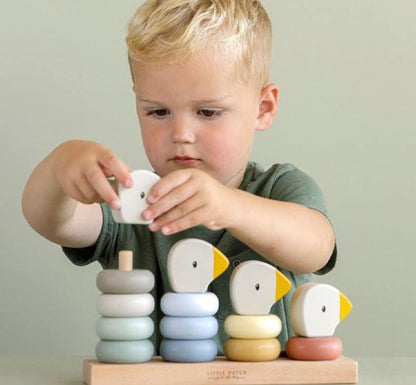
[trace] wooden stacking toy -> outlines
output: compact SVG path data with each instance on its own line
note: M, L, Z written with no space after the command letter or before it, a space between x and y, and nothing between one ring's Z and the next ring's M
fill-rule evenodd
M337 325L351 310L351 303L331 285L306 284L295 291L291 305L291 318L296 336L289 339L286 349L289 357L279 357L281 348L277 339L282 327L280 318L270 312L271 306L290 290L290 281L270 264L258 261L243 262L234 269L230 279L230 297L235 313L227 317L224 324L225 331L230 338L224 344L225 357L217 357L218 351L215 337L218 331L218 323L215 316L219 308L219 299L214 293L207 291L210 283L227 269L229 262L219 250L205 241L191 238L177 242L170 250L167 260L168 279L172 290L162 296L160 306L164 315L159 326L163 338L160 348L161 357L154 357L154 346L149 339L154 331L154 324L149 315L154 311L154 300L150 293L154 285L154 275L148 270L133 270L131 251L121 251L119 255L119 270L103 270L97 277L97 287L102 292L97 301L97 308L102 317L96 322L96 332L100 340L96 346L96 359L84 359L83 380L86 385L108 385L112 384L135 385L161 385L228 384L235 383L260 385L323 383L356 383L358 379L358 363L341 355L343 343L332 335ZM114 219L118 223L151 224L141 216L147 205L147 197L151 187L161 179L152 172L144 170L132 171L133 187L128 189L118 185L117 190L121 203L121 209L112 211ZM176 362L193 363L180 365Z
M152 319L148 316L154 311L154 299L150 292L154 285L154 276L149 270L132 269L132 251L119 251L119 270L111 269L101 271L98 275L96 280L97 288L103 293L98 297L97 310L103 316L96 322L96 332L100 340L96 346L96 356L99 362L127 364L144 362L151 359L154 353L154 346L149 339L154 331L154 325Z
M217 296L211 292L207 292L208 284L227 269L229 263L227 258L216 248L207 242L197 239L189 238L177 242L170 250L167 260L168 276L171 287L176 292L169 292L164 294L161 299L161 309L165 315L160 322L160 332L164 338L160 347L160 354L164 360L175 362L202 362L211 361L216 357L218 350L214 338L218 331L218 323L214 315L218 311L219 303Z
M348 298L332 285L310 282L300 286L296 289L291 301L290 308L290 315L293 329L296 336L289 338L286 347L286 353L291 359L314 361L333 360L339 357L342 353L342 342L339 338L333 337L334 332L337 326L348 314L352 310L352 305Z
M148 193L151 188L161 178L156 174L147 170L135 170L130 173L133 180L133 186L130 188L126 188L117 182L117 190L121 204L120 210L112 210L112 214L115 221L120 223L141 224L150 224L153 220L144 220L141 215L148 205L147 200Z
M230 337L224 342L224 354L231 361L268 361L276 359L280 354L281 349L279 341L275 338L279 335L282 326L280 318L273 314L269 314L271 306L288 292L291 286L290 281L281 273L268 263L253 260L244 262L235 268L230 279L230 295L233 308L236 313L227 317L224 324L225 333Z

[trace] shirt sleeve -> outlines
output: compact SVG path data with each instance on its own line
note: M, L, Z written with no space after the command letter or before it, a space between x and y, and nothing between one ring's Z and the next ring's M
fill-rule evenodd
M331 221L328 216L328 212L326 208L322 191L316 182L308 175L290 164L281 165L276 173L276 178L271 191L270 197L277 200L297 203L320 212L327 217L331 224L332 225ZM336 244L330 258L325 266L314 273L318 275L322 275L331 271L335 267L337 256L337 248Z

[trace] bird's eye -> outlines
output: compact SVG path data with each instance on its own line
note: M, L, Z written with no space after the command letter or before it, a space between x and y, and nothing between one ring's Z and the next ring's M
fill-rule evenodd
M258 291L260 289L260 285L258 283L255 285L255 289Z
M322 312L325 313L326 311L326 306L322 306Z
M140 196L142 200L145 196L145 193L143 192L142 193L141 191Z
M193 267L196 268L197 266L197 261L193 261Z

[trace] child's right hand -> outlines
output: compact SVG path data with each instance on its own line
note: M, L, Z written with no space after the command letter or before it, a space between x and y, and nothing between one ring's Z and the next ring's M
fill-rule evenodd
M113 209L118 210L121 206L119 198L117 194L107 178L113 177L126 188L133 186L133 181L130 175L128 166L108 148L101 144L95 142L79 140L72 140L63 143L50 154L50 159L56 180L65 195L69 196L77 201L85 204L106 202Z

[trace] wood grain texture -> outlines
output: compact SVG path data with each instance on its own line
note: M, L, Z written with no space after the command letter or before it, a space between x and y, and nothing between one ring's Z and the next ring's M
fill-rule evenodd
M212 362L198 363L167 363L156 357L147 363L130 365L102 364L95 360L85 360L83 368L83 382L88 385L112 385L116 384L131 385L218 385L241 384L247 385L300 384L341 384L358 382L358 363L352 359L342 356L332 361L296 361L284 358L268 362L231 362L220 356Z

